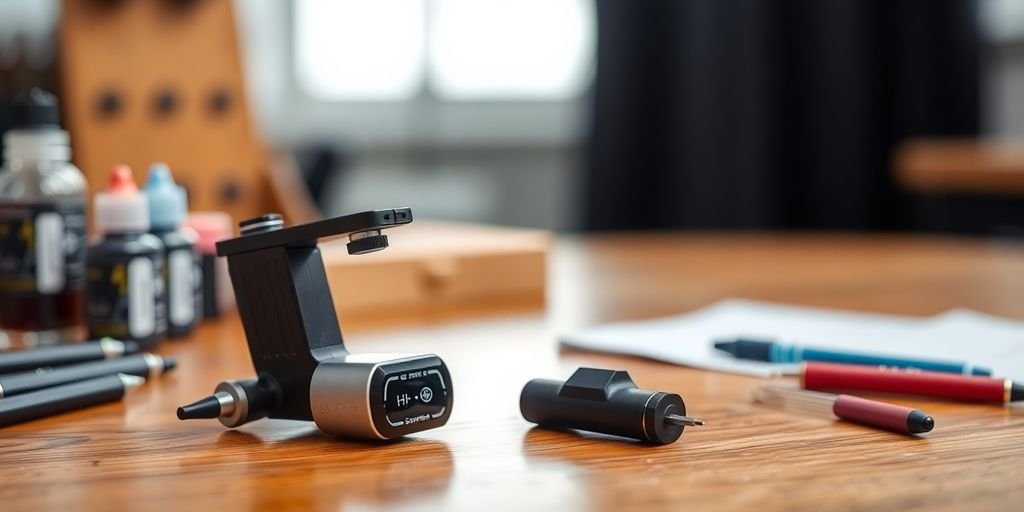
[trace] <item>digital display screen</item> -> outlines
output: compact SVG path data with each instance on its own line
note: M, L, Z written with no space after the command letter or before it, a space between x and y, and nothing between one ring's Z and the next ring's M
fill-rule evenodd
M392 374L385 379L383 393L386 419L391 426L409 425L439 417L446 412L448 385L438 368L429 368L408 371Z

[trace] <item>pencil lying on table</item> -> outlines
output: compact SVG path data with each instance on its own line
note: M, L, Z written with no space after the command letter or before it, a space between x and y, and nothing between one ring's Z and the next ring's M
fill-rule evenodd
M847 421L903 434L913 435L931 431L934 427L934 421L932 417L919 410L848 395L838 395L813 391L809 391L778 385L765 385L755 391L754 400L765 405L817 414L832 414Z
M83 381L48 388L0 400L0 427L11 425L35 419L42 418L91 406L119 400L130 390L136 388L145 382L145 378L133 375L117 374L103 376Z
M137 352L140 348L134 341L122 341L109 338L104 338L99 340L82 343L51 346L27 349L8 352L0 352L0 374L14 373L24 371L30 371L39 368L54 367L85 362L117 358Z
M906 394L972 402L1008 403L1024 400L1024 384L1007 379L921 371L908 371L904 369L815 362L805 362L799 374L804 389L836 391L840 390Z

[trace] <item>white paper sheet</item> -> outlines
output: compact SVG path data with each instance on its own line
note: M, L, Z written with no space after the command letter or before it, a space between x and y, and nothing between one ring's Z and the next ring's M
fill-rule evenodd
M824 348L834 348L861 352L962 361L991 368L995 376L1024 379L1024 323L967 310L954 310L932 317L914 317L810 308L736 299L730 299L691 313L661 319L600 325L561 337L561 344L583 349L640 356L678 364L720 371L767 377L781 370L787 369L787 365L739 360L713 348L713 341L743 336Z

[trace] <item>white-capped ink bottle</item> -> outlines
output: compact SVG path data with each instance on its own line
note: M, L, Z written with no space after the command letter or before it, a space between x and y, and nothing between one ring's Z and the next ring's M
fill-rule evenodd
M164 248L159 238L149 233L150 225L148 200L138 189L128 166L118 166L113 169L107 189L96 194L93 204L95 227L101 238L97 243L90 245L87 252L86 289L86 317L90 338L109 337L134 340L144 347L152 347L166 336L164 273Z
M59 126L58 104L55 96L37 88L33 88L15 99L12 110L15 125L4 136L5 165L0 175L0 347L41 345L80 340L84 337L83 308L86 232L85 202L88 187L84 174L70 162L69 134Z

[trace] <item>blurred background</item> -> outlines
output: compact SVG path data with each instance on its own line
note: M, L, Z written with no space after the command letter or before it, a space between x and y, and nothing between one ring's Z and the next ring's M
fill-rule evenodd
M292 0L237 0L231 5L252 130L268 149L293 155L298 177L321 213L330 215L397 204L412 206L417 216L569 231L650 229L905 230L983 234L1016 233L1024 220L1024 151L1013 139L1024 136L1024 2L1009 0L811 0L784 2L741 0ZM0 132L6 125L9 98L30 85L41 85L74 103L74 68L59 65L78 46L60 43L83 35L60 24L68 9L59 0L3 0L0 4ZM207 71L156 58L151 67L166 71L169 81L186 81ZM77 17L102 16L136 0L80 0L96 7ZM166 0L164 10L200 10L213 0ZM229 40L212 39L198 47L203 52L234 51ZM137 38L165 41L159 33L140 26ZM71 127L73 145L84 138L81 125ZM119 73L129 80L135 70L128 64Z

